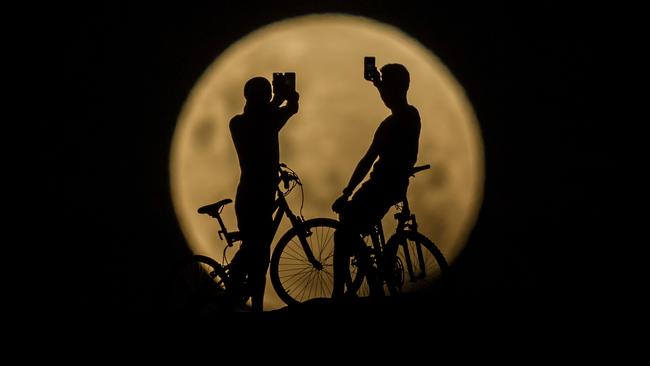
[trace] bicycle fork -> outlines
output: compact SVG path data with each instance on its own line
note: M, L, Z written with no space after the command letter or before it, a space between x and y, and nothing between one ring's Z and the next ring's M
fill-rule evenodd
M313 267L319 271L323 269L323 265L320 261L316 259L310 246L307 240L307 238L311 236L312 232L307 230L304 225L304 219L301 217L297 217L288 207L287 202L283 200L280 202L279 209L280 211L277 217L281 218L283 212L286 214L292 224L293 228L298 232L298 237L303 250L309 262ZM279 221L277 224L279 225Z
M419 241L415 241L415 253L417 257L417 263L419 267L419 271L416 275L410 250L408 240L405 234L405 229L409 229L417 232L417 227L418 227L415 216L411 214L407 205L403 212L395 215L395 218L398 219L398 226L397 231L402 233L401 237L402 239L398 245L402 247L404 254L404 260L409 279L410 282L416 282L421 279L426 278L426 268L424 260L424 256L421 243Z

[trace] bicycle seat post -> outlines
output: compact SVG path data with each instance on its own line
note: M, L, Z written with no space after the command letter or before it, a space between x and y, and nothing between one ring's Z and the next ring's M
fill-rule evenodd
M220 240L224 240L224 236L228 246L232 246L232 242L237 240L235 237L236 232L230 233L227 229L222 219L220 214L224 206L230 203L232 203L232 199L224 199L224 200L208 205L202 207L198 209L198 213L202 214L206 214L214 218L218 221L220 228L218 232Z
M404 197L403 201L402 212L405 215L403 216L409 217L411 214L409 203L407 197Z
M228 232L223 221L219 212L216 216L216 218L220 226L220 230L218 232L220 239L222 239L222 234L227 237L228 236Z
M380 220L376 227L378 237L380 246L381 246L381 250L383 251L385 243L385 239L384 235L383 226Z

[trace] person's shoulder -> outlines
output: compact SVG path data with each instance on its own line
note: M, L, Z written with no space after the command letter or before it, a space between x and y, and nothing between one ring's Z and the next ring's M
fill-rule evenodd
M415 106L411 105L409 105L408 111L410 115L414 118L420 119L420 115L418 110Z
M377 128L376 132L380 134L380 131L386 130L391 128L391 125L393 125L395 120L395 115L391 114L388 116L383 120L382 120Z
M230 129L237 128L242 123L245 118L242 114L238 114L231 118L229 125Z
M231 118L230 123L236 123L245 119L245 118L244 114L237 114Z
M410 121L409 124L415 130L419 131L419 130L421 126L421 120L419 112L417 108L411 105L409 105L407 112L409 116L410 117L406 119Z

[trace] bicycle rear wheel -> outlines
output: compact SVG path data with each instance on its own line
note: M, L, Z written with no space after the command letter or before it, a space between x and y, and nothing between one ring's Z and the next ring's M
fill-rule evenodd
M316 218L304 222L304 227L309 235L305 238L318 264L314 264L310 262L301 244L298 231L294 228L290 230L280 239L273 252L270 265L270 275L272 284L279 297L288 305L294 305L315 298L330 298L332 294L333 278L334 233L339 225L337 220L326 218Z
M383 274L386 285L391 295L403 293L433 291L439 288L448 275L449 265L441 252L430 239L418 232L407 230L395 234L388 240L384 253Z
M228 282L227 276L222 266L212 258L200 255L193 255L182 261L176 268L170 279L170 285L168 293L167 305L170 312L186 314L208 314L225 309L228 305L226 300L225 293Z

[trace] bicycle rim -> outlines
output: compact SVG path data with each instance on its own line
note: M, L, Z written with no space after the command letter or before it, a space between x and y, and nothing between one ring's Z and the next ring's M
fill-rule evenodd
M330 298L332 293L333 276L334 233L338 225L338 221L326 218L316 218L304 222L304 226L311 234L305 238L315 258L322 267L318 269L310 262L301 244L297 230L293 228L286 233L279 241L272 255L270 273L273 286L279 297L288 305L292 305L316 298Z
M221 310L226 307L225 300L225 291L227 284L227 278L224 270L221 265L211 258L199 255L194 255L186 259L177 266L171 278L167 302L168 310L175 313L196 314L206 314Z
M388 291L392 294L432 291L439 289L448 273L448 265L443 255L431 240L418 232L410 231L406 231L391 236L386 245L383 267L383 274Z

